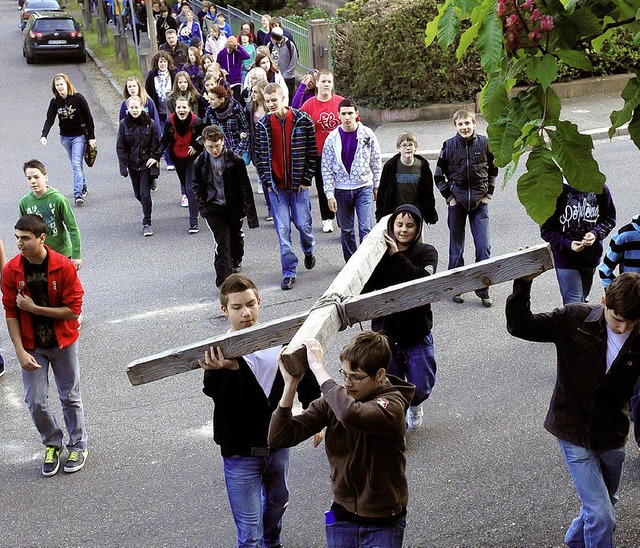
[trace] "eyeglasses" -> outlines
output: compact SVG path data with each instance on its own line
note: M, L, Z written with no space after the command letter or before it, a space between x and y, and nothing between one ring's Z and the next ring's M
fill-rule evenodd
M401 148L412 148L416 146L415 143L411 142L404 142L398 147Z
M342 368L341 369L340 367L339 372L344 381L349 381L354 384L358 383L364 380L369 377L368 375L362 376L358 376L354 374L349 374L345 372Z

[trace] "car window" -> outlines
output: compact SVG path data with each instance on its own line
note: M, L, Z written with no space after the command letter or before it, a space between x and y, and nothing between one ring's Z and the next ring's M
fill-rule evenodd
M49 1L42 1L28 2L25 4L25 8L32 10L55 9L61 9L57 1L47 0Z
M71 19L41 19L34 22L33 31L35 31L46 33L58 31L74 31L75 29L74 21Z

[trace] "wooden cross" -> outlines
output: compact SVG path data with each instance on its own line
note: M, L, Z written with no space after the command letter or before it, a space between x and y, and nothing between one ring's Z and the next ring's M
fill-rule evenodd
M288 343L288 347L283 353L283 362L288 371L295 375L302 373L308 368L303 342L312 337L318 339L324 349L337 332L352 324L405 310L414 308L459 294L487 287L517 278L553 269L553 262L549 245L543 244L462 267L450 270L362 295L359 295L387 248L383 235L387 225L388 216L379 221L311 310L173 349L131 362L127 367L127 374L132 385L139 385L200 368L197 360L203 358L204 352L212 346L220 346L225 357L238 357L266 348Z

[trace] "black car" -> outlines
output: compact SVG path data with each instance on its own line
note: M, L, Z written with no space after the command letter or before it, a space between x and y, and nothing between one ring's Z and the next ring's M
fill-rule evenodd
M18 27L22 30L24 29L31 14L37 11L63 11L57 0L26 0L23 4L20 13L20 19Z
M36 12L31 15L23 34L23 55L29 65L42 57L47 57L53 60L65 57L71 57L80 62L86 62L86 54L84 38L80 26L71 15L65 13L49 12Z

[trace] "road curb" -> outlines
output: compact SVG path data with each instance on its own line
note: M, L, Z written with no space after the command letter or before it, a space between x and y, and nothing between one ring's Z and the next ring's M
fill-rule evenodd
M120 85L115 79L108 69L107 70L102 62L94 53L90 48L85 46L86 51L89 56L100 71L110 84L114 90L119 96L123 96L123 89Z

